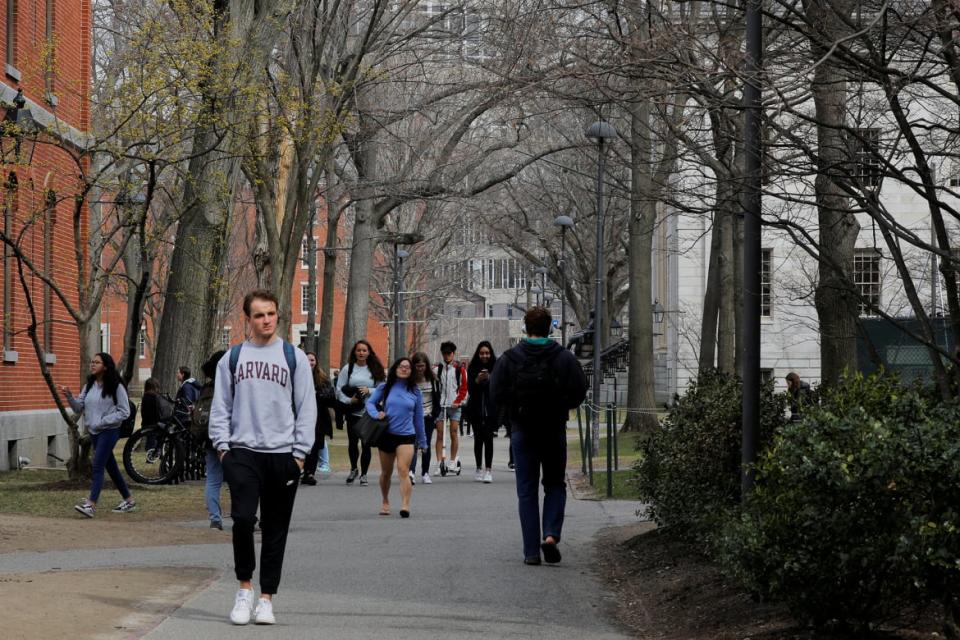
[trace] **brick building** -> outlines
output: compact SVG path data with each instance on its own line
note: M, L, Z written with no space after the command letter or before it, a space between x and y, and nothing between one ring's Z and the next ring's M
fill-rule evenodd
M39 276L44 273L63 291L71 304L77 304L77 260L73 246L86 246L87 207L79 209L80 238L74 238L74 197L83 168L76 163L77 153L88 144L90 124L89 79L91 44L91 0L63 2L52 0L4 0L0 16L0 36L5 63L0 86L0 107L5 121L0 136L2 150L3 236L15 244L5 243L0 276L2 291L2 365L0 369L0 469L15 468L19 457L30 457L34 465L46 465L66 457L67 444L64 426L40 372L39 360L27 330L34 323L42 349L42 356L57 384L67 384L76 389L81 378L78 331L63 305ZM22 272L35 312L31 315L18 266L23 266ZM24 257L33 265L33 272L25 264Z

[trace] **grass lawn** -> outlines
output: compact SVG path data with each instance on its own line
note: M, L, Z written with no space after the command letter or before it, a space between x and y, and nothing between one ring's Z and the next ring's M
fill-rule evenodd
M633 473L631 469L620 469L622 470L613 472L613 490L611 499L628 500L637 500L637 490L633 483ZM606 499L607 483L607 475L606 471L600 471L595 468L594 475L594 487L601 498Z

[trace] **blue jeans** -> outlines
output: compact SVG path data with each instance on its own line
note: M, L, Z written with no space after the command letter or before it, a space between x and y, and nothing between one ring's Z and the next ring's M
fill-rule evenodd
M511 435L511 447L514 459L518 501L518 508L523 540L524 558L540 557L540 541L551 535L560 542L564 516L566 497L565 472L567 456L566 433L562 428L551 429L544 426L539 425L528 430L513 428ZM538 484L541 480L541 470L544 490L542 520L542 538ZM544 431L533 431L538 427Z
M217 452L211 449L207 449L205 454L206 470L205 499L206 505L209 515L210 522L222 522L220 496L223 479L223 468Z
M329 446L326 442L325 445L319 452L319 465L322 467L329 467ZM320 437L326 437L321 435Z
M124 500L130 497L130 491L120 471L113 451L119 439L120 432L119 428L112 428L96 434L91 434L91 443L93 450L92 473L92 482L89 500L94 503L98 501L103 487L104 479L104 471L108 474Z

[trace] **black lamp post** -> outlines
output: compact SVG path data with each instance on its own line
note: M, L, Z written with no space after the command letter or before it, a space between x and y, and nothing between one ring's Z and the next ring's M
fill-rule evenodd
M26 107L26 100L23 95L23 89L19 89L12 103L13 107L7 108L2 124L2 132L0 132L0 152L3 162L19 164L22 162L22 145L26 136L35 136L39 129L30 109ZM13 138L13 158L7 159L8 151L3 144L3 138ZM29 155L23 163L29 166L32 162L36 144L32 144Z
M655 299L652 309L654 323L659 325L663 323L664 319L665 312L663 306L660 304L658 299Z
M562 345L565 349L567 344L566 337L567 326L566 323L566 274L565 251L565 236L568 228L573 227L574 221L570 216L560 215L555 219L554 224L560 227L561 231L561 246L559 266L561 279L561 339Z
M394 307L393 311L394 323L394 361L404 356L404 337L402 313L402 274L403 260L409 257L410 253L394 245L395 254L394 269Z
M598 145L598 169L596 191L596 212L597 216L596 235L596 274L595 307L593 340L594 344L592 381L593 425L594 434L599 434L600 414L600 386L602 381L601 362L603 315L604 258L603 253L604 222L603 193L603 181L605 169L605 145L618 134L612 125L602 120L590 125L586 132L586 136ZM612 454L612 423L608 420L608 458L607 493L612 496L612 470L611 466Z

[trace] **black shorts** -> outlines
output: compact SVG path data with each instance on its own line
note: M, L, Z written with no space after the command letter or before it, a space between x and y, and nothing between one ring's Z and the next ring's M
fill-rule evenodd
M406 435L396 435L386 431L380 438L376 446L381 451L389 453L395 453L398 446L405 445L416 445L416 434Z

